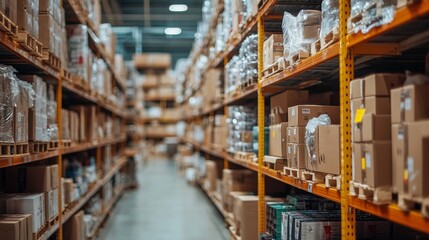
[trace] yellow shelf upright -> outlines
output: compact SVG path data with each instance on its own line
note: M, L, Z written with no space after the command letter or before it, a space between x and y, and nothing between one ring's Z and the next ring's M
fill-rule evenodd
M350 82L354 76L354 66L352 49L347 47L347 20L350 14L350 0L340 0L339 12L340 52L339 50L340 76L340 97L341 131L341 227L342 239L355 239L356 226L355 213L355 209L349 206L349 191L350 181L352 180L351 131L351 121L350 98L349 94Z
M59 210L58 219L59 228L58 229L57 240L62 240L63 238L63 231L62 220L63 216L62 205L62 172L63 168L62 151L63 146L62 143L62 85L63 75L61 70L60 76L57 83L57 94L56 98L57 102L57 114L58 138L58 155L57 159L58 163L58 171L59 183L60 183L58 187L58 206Z
M229 117L228 106L225 105L224 108L224 118L227 119ZM229 160L226 158L224 158L224 169L229 169L230 167ZM224 69L225 67L228 63L229 60L227 56L226 55L223 59L223 63Z
M263 59L264 31L264 22L262 17L260 16L258 20L257 28L258 32L258 74L257 93L258 115L258 198L258 231L259 235L265 232L265 221L266 217L265 206L265 180L262 171L264 155L264 134L265 132L264 127L265 101L264 96L262 90L262 85Z

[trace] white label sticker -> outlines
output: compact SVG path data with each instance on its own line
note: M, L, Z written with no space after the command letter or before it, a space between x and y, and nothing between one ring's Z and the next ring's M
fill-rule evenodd
M295 155L297 151L297 145L294 145L294 148L293 151Z
M291 148L292 147L288 146L288 151L289 155L291 152Z
M407 168L409 176L414 172L414 161L413 157L408 157L407 160L407 166L408 166Z
M371 161L371 156L369 152L366 152L365 154L366 164L366 168L371 168L371 164L372 166Z
M298 129L294 128L294 135L297 135L297 130Z
M410 97L406 97L405 100L405 110L409 111L410 109L411 111L412 103L411 99Z
M292 108L291 115L294 116L295 116L295 108Z
M291 136L291 132L289 128L287 131L287 135L290 136Z
M310 114L310 109L304 109L306 108L302 109L302 114Z
M400 105L400 109L404 109L405 108L405 104L404 101L401 101Z

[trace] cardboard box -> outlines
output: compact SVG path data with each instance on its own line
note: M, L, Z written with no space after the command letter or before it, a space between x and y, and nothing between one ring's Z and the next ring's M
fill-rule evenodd
M305 143L305 134L306 130L305 127L288 127L287 130L287 142L290 143L302 144Z
M340 173L340 160L341 162L340 153L340 125L321 125L317 127L315 135L315 151L316 155L315 159L312 159L308 156L306 160L306 169L312 171L325 173L339 175Z
M218 148L225 149L226 149L228 145L226 140L228 136L228 130L227 126L223 126L219 127L214 127L213 134L213 145Z
M57 188L44 193L46 195L44 196L45 202L45 218L47 221L51 221L55 219L54 218L58 216L59 212L58 202L59 198L59 192L58 188Z
M59 187L59 171L58 166L56 163L55 165L51 165L49 166L51 171L50 175L51 183L51 188L54 189Z
M251 131L241 131L241 141L245 143L253 143L253 132Z
M63 236L64 240L81 240L86 239L85 235L84 216L84 211L82 210L78 212L71 218L71 219L64 224L64 232Z
M426 106L429 101L429 85L409 85L401 88L393 89L391 92L391 103L392 119L392 123L408 122L412 122L421 120L429 118L429 108Z
M6 213L11 214L32 214L32 220L33 224L32 229L32 233L36 233L46 222L45 213L45 209L44 194L16 194L6 200Z
M333 92L325 92L321 93L313 93L309 95L309 99L308 104L317 105L335 105L333 101L334 96L335 97L339 97Z
M374 96L390 96L390 90L395 88L400 87L404 84L405 80L405 76L401 74L394 74L386 73L384 74L376 74L370 75L362 79L352 80L350 87L351 99L361 98L365 97Z
M365 108L365 112L366 114L370 113L379 115L384 114L390 114L390 98L386 97L367 97L364 99L362 98L351 100L352 120L353 122L357 109L361 108Z
M257 192L257 176L255 172L248 170L241 170L223 169L223 194L224 208L226 211L230 211L230 206L227 204L231 202L229 193L233 191Z
M135 54L133 57L134 62L134 66L137 68L169 68L171 65L171 56L170 54L158 53L146 53L144 54Z
M311 105L297 105L288 109L289 121L289 127L300 126L306 126L309 120L315 117L317 117L323 114L328 114L331 120L331 124L339 124L340 120L339 107L337 106L331 106Z
M238 196L251 196L256 194L251 192L246 192L234 191L232 192L230 192L230 196L228 199L230 202L227 204L231 207L228 208L230 209L229 213L231 213L234 218L234 224L235 222L235 216L237 203L236 203Z
M364 142L368 142L381 140L385 140L390 141L391 139L391 124L390 126L391 119L390 115L383 115L365 114L362 121L361 126L362 135L361 136L361 140ZM353 139L357 142L360 140ZM354 135L355 138L359 135Z
M236 213L235 214L236 224L237 230L242 240L258 240L258 215L258 196L237 196L237 204L235 208Z
M46 192L51 190L51 168L48 166L34 166L30 167L26 167L26 192Z
M1 220L0 223L0 237L1 235L2 239L13 240L19 240L24 239L20 236L21 232L20 223L18 220L14 220L10 219L12 220Z
M269 155L283 158L287 158L287 129L288 123L284 122L285 123L282 123L270 126L269 152Z
M205 162L206 166L206 174L207 184L208 190L213 192L216 191L218 174L218 167L215 161L206 160Z
M353 153L354 153L353 160L353 172L354 174L353 179L358 182L368 185L370 187L375 188L385 186L392 186L392 172L391 149L391 141L375 141L372 143L367 143L358 145L354 144Z
M429 137L429 120L427 120L418 122L408 123L404 125L393 125L392 136L392 140L394 167L395 188L400 193L409 195L410 197L421 198L425 198L429 196L429 186L426 184L429 180L429 165L426 160L429 156L429 145L428 141Z
M296 168L299 169L303 169L305 168L306 156L306 148L305 144L295 144L291 143L293 144L288 144L288 167Z
M279 58L283 56L283 50L284 52L283 43L283 34L272 34L266 41L265 39L263 51L264 53L264 68L266 68L274 63Z
M278 114L279 118L276 119L278 120L273 120L271 121L271 125L280 123L281 122L288 122L288 108L297 105L302 104L306 104L308 101L308 91L287 90L285 92L275 95L270 98L270 114L275 115L273 114ZM272 118L274 117L269 116ZM277 121L282 120L279 122Z
M0 222L17 221L19 222L19 227L20 231L19 236L20 237L16 239L23 240L31 240L33 239L32 226L32 215L30 214L1 214L0 217ZM4 237L4 234L3 236L0 229L0 236Z

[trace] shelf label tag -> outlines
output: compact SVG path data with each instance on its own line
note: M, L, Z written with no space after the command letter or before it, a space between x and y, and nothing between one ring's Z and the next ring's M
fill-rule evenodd
M308 187L307 191L311 193L312 193L312 191L313 183L308 183Z
M357 109L354 120L354 123L361 123L363 119L363 117L365 113L365 108L360 108L358 109Z

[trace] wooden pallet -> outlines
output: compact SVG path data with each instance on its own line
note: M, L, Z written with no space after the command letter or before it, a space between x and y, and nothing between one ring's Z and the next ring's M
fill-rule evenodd
M335 189L340 190L341 186L341 176L339 175L335 175L327 174L325 177L325 187L328 188L337 188Z
M69 83L73 83L72 79L72 75L71 74L68 70L63 68L62 71L62 76L63 80L69 82Z
M269 66L264 70L263 71L263 77L266 78L275 74L283 70L287 67L283 58L279 58L278 60ZM290 63L288 62L287 62L288 64Z
M49 226L49 225L50 224L46 223L36 232L38 233L33 233L33 239L40 239L42 235L46 232Z
M72 141L70 140L62 140L61 142L62 146L67 148L70 147L71 147L72 143Z
M334 27L334 29L330 31L330 32L320 39L321 45L321 50L322 50L335 43L339 41L339 30L338 26L336 27Z
M264 166L265 166L271 169L278 171L282 171L287 164L287 159L271 156L264 156Z
M284 167L284 175L294 178L300 179L301 177L301 175L302 169L291 168L289 167Z
M350 195L352 196L356 196L361 199L370 201L376 204L382 205L383 204L390 204L392 201L392 197L393 193L392 191L392 187L383 187L373 188L365 184L350 181Z
M74 85L78 87L82 88L82 84L84 81L82 77L74 74L71 74L71 81L73 84Z
M316 41L311 44L311 52L310 50L311 56L312 56L319 52L320 52L321 48L321 46L320 39L317 39Z
M42 142L36 141L34 142L30 142L30 152L32 153L36 153L47 152L48 150L48 142Z
M0 30L9 35L13 37L16 37L18 33L18 29L17 25L12 22L4 13L0 12Z
M256 158L256 154L252 152L236 152L234 156L234 158L244 161L252 161Z
M57 57L48 50L47 49L43 49L42 52L42 61L52 68L53 69L58 71L61 70L62 63L60 58Z
M253 86L257 83L257 79L256 77L252 79L248 79L244 81L240 84L241 89L244 90L245 90Z
M48 144L48 150L50 151L58 149L59 145L59 141L57 140L53 141L49 141Z
M289 59L289 65L292 66L293 66L299 63L303 60L309 57L310 57L310 55L309 53L305 51L299 50L299 52L295 54L290 56Z
M56 224L56 222L57 224L59 220L59 216L54 217L52 220L49 221L49 226L52 226Z
M427 196L426 198L422 197L414 197L409 194L402 193L398 193L398 207L405 211L409 211L413 210L420 211L422 215L426 217L427 218L429 218L429 199Z
M0 157L9 157L14 155L18 155L29 154L29 144L27 143L0 143Z
M324 182L326 174L322 173L305 170L304 169L301 173L301 179L308 182L316 183L320 183Z
M42 43L40 42L32 36L31 35L31 34L26 31L22 30L18 30L17 37L17 41L22 47L28 51L29 51L29 53L38 57L43 57L42 52Z

